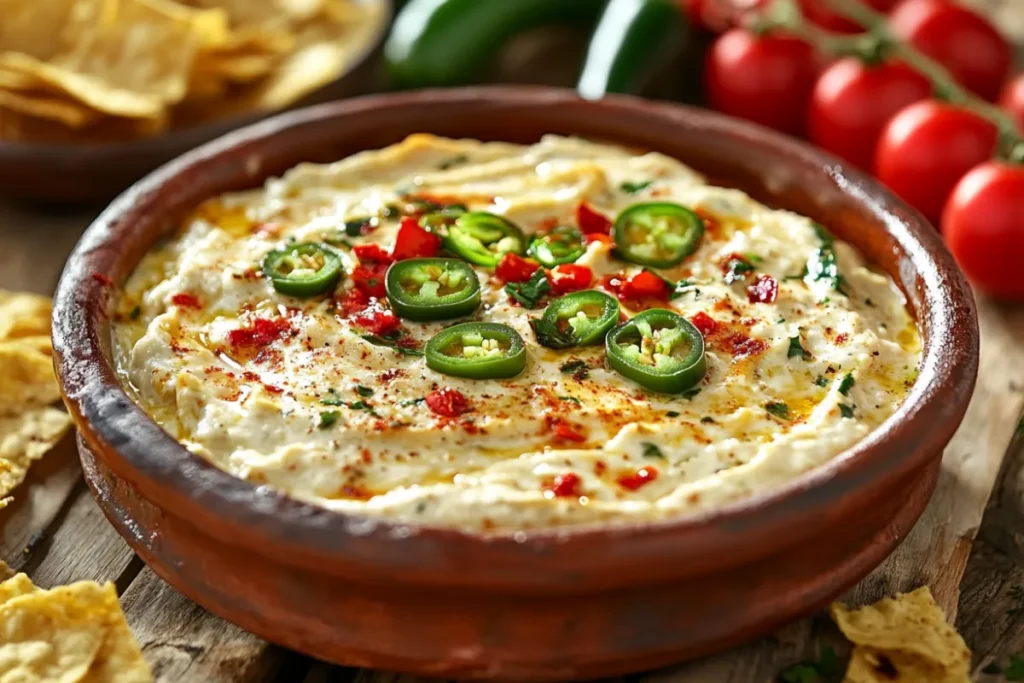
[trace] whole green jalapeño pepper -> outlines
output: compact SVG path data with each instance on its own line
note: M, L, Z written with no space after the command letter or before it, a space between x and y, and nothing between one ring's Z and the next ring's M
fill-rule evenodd
M534 237L529 246L529 253L545 267L552 267L563 264L573 263L585 253L586 249L583 236L579 229L573 226L559 225L546 234Z
M425 348L426 365L435 371L452 376L476 379L500 379L514 377L524 370L526 362L526 354L523 339L513 328L503 324L493 323L471 322L454 325L441 331L429 340Z
M699 383L706 372L704 340L698 329L683 317L664 309L648 309L613 330L606 337L607 360L613 369L649 390L673 394L683 392Z
M526 250L526 240L520 228L506 218L486 212L475 211L462 214L455 218L454 223L444 228L442 234L445 247L456 255L476 265L489 268L495 267L506 253L524 254Z
M621 212L615 221L614 234L617 255L626 261L653 268L667 268L677 265L696 250L704 233L704 221L694 212L680 205L668 202L650 202L631 205Z
M390 266L385 277L385 285L388 299L393 309L400 317L415 321L443 320L469 315L479 306L481 298L480 284L476 273L465 263L456 259L434 258L417 258L397 262Z
M539 343L547 348L561 349L602 343L607 332L615 326L619 319L619 304L613 297L595 290L586 290L565 295L551 302L540 319L531 322Z
M339 280L342 270L342 262L339 254L326 244L308 242L289 245L284 249L269 252L262 261L262 270L265 276L270 279L276 291L294 297L312 297L331 291Z

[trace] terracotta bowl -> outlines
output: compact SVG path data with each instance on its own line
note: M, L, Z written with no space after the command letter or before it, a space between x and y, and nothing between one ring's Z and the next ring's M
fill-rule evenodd
M237 128L254 123L276 112L260 111L173 129L159 135L141 140L87 144L32 142L0 140L0 195L17 200L48 203L106 203L142 176L187 151ZM288 107L290 109L367 92L376 74L377 60L372 58L379 52L390 24L393 0L356 0L381 4L381 16L364 48L355 54L340 76Z
M979 337L971 291L929 223L869 179L799 142L705 111L617 96L595 104L560 89L505 87L396 94L359 99L288 113L219 139L159 169L122 195L91 225L66 265L53 311L56 364L69 409L81 433L80 449L88 483L112 523L159 576L209 610L271 641L334 662L451 677L550 680L616 675L694 657L755 636L823 606L874 568L914 525L935 485L941 455L966 410L976 376ZM924 352L920 376L899 412L861 443L782 488L706 513L661 522L608 528L508 533L491 536L406 525L328 511L235 478L191 455L132 402L113 376L107 308L143 254L203 198L253 186L301 161L326 162L395 142L415 132L527 143L546 133L573 134L661 151L770 204L813 216L859 248L900 284L923 332Z

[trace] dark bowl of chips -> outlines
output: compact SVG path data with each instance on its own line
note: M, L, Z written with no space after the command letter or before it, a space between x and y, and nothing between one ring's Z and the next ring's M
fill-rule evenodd
M145 173L197 145L283 109L352 95L366 90L374 72L372 57L382 42L392 12L391 0L61 0L40 4L30 0L18 0L5 16L0 31L0 189L9 198L55 202L91 202L108 200Z

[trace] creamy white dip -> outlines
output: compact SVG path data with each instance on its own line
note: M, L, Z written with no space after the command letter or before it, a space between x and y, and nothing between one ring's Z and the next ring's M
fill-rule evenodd
M364 152L330 165L301 165L257 190L221 196L201 205L176 236L147 255L128 282L115 316L114 345L119 370L142 406L189 450L235 475L332 509L429 524L472 529L503 529L666 518L722 504L780 484L828 460L862 438L894 412L916 377L921 342L900 293L888 277L871 270L853 248L837 239L833 246L843 286L805 274L826 239L807 218L763 206L739 191L707 185L700 175L672 158L553 136L531 146L414 136L381 151ZM506 216L529 234L553 222L574 223L581 202L612 220L623 208L640 201L673 201L710 218L700 248L678 266L658 274L694 285L664 305L693 320L700 313L714 321L715 332L707 334L707 373L695 395L673 396L648 392L608 367L602 345L556 352L538 345L528 320L541 314L513 304L491 271L478 268L484 303L470 319L507 323L527 341L527 369L511 380L471 380L442 375L427 368L424 359L370 344L338 304L353 282L343 277L334 296L297 299L278 294L258 270L265 254L292 241L340 241L346 220L378 215L407 195L437 197ZM775 302L751 303L750 279L726 284L721 264L737 253L778 284ZM642 269L615 259L609 244L596 240L579 261L596 275L635 274ZM455 419L434 414L423 398L447 386L464 394L471 410ZM241 350L231 343L233 330L254 330L255 319L270 320L287 330ZM371 233L346 239L354 244L376 243L390 251L400 223L382 218ZM403 322L407 336L423 343L446 324ZM578 480L570 495L556 495L557 484L571 474ZM340 246L347 274L357 265L351 250ZM574 359L587 362L586 372L562 371Z

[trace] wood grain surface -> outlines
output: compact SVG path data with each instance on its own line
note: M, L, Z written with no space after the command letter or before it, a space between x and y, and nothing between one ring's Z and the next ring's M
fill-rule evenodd
M973 650L976 680L993 683L1003 678L980 673L983 666L1024 649L1024 562L1024 459L1020 458L1024 429L1019 428L1024 388L1024 310L981 301L982 357L978 388L964 424L945 454L939 488L920 522L891 557L846 597L856 604L928 583ZM307 683L428 683L421 679L389 673L330 666L268 644L211 615L170 588L145 567L107 523L83 483L70 437L33 469L26 484L15 491L15 503L0 514L0 558L46 587L80 579L112 580L117 586L128 618L160 683L184 682L223 683L287 682ZM0 203L0 287L51 294L65 258L95 210L65 210L59 213ZM829 621L821 616L795 623L774 634L710 658L630 678L651 683L767 683L789 664L815 655L821 642L841 643ZM1024 11L1019 0L971 0L1000 14L999 26L1009 33L1024 38Z

